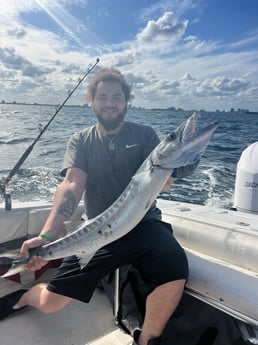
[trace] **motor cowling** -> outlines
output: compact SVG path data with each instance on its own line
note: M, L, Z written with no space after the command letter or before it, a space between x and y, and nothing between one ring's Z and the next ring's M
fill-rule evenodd
M235 184L234 207L239 211L258 214L258 142L255 142L246 148L242 153L238 162L237 167L236 177Z

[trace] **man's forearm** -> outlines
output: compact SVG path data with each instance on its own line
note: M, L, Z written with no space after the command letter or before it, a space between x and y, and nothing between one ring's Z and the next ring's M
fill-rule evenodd
M46 233L50 235L53 239L59 237L64 234L64 222L70 219L74 212L80 200L81 196L76 195L76 192L72 188L65 185L60 185L56 191L52 208L48 218L41 232L42 233Z
M54 212L58 215L63 216L65 220L67 220L71 217L74 212L76 207L77 207L78 203L75 196L73 191L69 189L65 190L64 190L59 197L59 199L56 204L53 205L53 212Z

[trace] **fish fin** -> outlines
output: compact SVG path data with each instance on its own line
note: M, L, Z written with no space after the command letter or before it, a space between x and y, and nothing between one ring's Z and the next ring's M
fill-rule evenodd
M0 277L5 278L13 275L22 271L26 268L28 261L25 257L21 256L20 251L19 249L15 250L7 251L0 253L0 267L4 268L6 270L5 271Z
M79 261L80 267L81 269L85 268L88 263L94 255L96 253L90 253L90 254L79 256L78 254L77 257Z

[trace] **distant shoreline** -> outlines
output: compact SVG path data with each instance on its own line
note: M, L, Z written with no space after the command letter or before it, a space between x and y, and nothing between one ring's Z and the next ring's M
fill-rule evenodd
M257 112L253 111L247 111L246 114L257 114L258 116L258 110Z
M16 102L1 102L0 104L3 105L16 105L33 106L47 106L56 107L61 105L59 104L52 104L32 103ZM65 104L64 107L76 107L91 108L90 106L86 104L82 105L75 104L73 105L69 105Z
M200 112L209 112L214 113L212 112L223 113L234 113L251 114L258 115L258 111L250 111L246 109L241 109L219 110L211 111L203 109L201 109ZM16 101L12 102L0 102L0 105L12 105L33 106L43 106L54 107L58 107L61 105L59 104L34 103L14 102ZM193 109L187 110L180 108L177 109L173 107L163 108L147 108L134 106L129 104L128 108L131 109L140 109L144 110L161 111L167 110L176 112L181 111L185 112L194 111ZM87 104L80 105L78 104L65 104L64 107L72 107L87 108L91 108L91 106Z

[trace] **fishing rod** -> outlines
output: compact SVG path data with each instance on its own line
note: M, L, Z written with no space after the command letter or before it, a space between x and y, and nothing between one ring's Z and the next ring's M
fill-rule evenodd
M32 143L26 150L22 155L8 175L3 181L0 181L0 193L3 197L5 201L5 209L10 211L11 207L11 198L10 194L6 193L6 187L9 183L11 179L16 173L21 166L29 155L33 149L35 145L49 126L56 116L60 111L75 91L83 81L95 67L99 62L99 58L97 58L95 64L89 68L82 78L79 78L79 80L75 87L70 91L68 91L68 95L65 99L61 105L56 106L56 111L47 123L43 128L40 124L38 127L40 132L38 136L36 137Z

